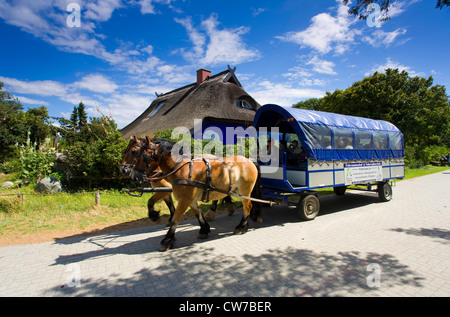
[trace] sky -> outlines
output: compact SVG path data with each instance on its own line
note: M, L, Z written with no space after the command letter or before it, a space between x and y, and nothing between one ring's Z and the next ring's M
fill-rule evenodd
M121 129L145 111L156 97L155 93L165 93L196 81L196 71L201 68L210 69L213 75L226 70L228 66L237 68L236 74L246 91L262 105L270 103L288 106L310 98L319 98L338 89L344 89L377 71L382 72L387 68L406 70L411 76L434 77L434 83L450 88L450 9L435 9L436 0L396 0L389 10L390 21L377 23L377 10L371 12L373 19L362 21L348 14L348 7L335 0L231 0L223 1L201 0L0 0L0 81L5 84L5 89L21 101L25 109L42 106L48 109L50 116L69 118L74 106L84 102L89 116L111 115Z

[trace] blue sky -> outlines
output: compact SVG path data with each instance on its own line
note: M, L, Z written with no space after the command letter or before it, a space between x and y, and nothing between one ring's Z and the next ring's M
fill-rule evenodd
M74 106L81 101L86 105L89 116L98 116L97 107L106 115L111 114L120 127L124 127L144 111L155 97L155 92L163 93L196 81L196 69L209 68L213 75L227 69L227 65L237 68L237 75L244 87L260 104L275 103L286 106L339 89L344 89L365 77L389 67L408 71L413 76L434 76L434 83L450 87L450 33L450 9L436 10L434 0L395 1L390 10L391 20L375 27L348 15L342 1L330 0L280 0L229 0L225 1L179 0L0 0L0 79L8 91L18 98L26 108L46 105L51 116L69 116ZM79 17L80 27L70 27L67 21L77 22L67 7L76 2L81 10Z

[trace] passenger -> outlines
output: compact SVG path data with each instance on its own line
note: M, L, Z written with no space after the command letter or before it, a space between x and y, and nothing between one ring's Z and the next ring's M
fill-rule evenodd
M347 149L353 149L353 146L351 141L350 138L346 137L344 138L343 139L344 147L342 148Z
M323 149L329 149L333 148L331 146L331 140L327 138L323 137L321 141L321 145Z
M298 142L299 141L295 140L291 142L291 146L289 147L289 151L293 154L298 154L298 155L303 153L303 150L300 146L299 148Z
M267 153L268 157L263 158L266 160L268 160L267 165L278 164L279 164L279 157L278 153L280 153L280 149L275 146L272 141L272 138L269 138L267 142Z
M272 141L272 138L269 138L267 141L267 154L270 155L271 155L272 152L275 152L273 151L275 146L274 145Z
M293 165L297 165L306 160L306 156L303 151L302 147L299 147L298 141L294 139L289 147L288 156L288 164Z
M381 146L379 142L377 141L375 141L374 144L374 149L376 150L380 150L381 148Z

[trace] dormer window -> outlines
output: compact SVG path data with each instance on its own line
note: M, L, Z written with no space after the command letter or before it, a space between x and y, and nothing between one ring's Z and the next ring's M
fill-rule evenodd
M249 110L253 110L253 106L252 108L245 100L238 100L236 103L236 107L239 108L247 109Z
M163 101L159 103L154 110L150 113L149 117L152 117L158 113L160 109L164 106L165 102L166 101Z

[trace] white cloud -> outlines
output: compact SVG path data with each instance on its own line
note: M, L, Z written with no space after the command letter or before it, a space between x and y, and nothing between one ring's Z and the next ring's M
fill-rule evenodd
M80 3L82 9L87 11L83 15L84 19L95 21L108 21L111 17L114 11L122 6L122 0L98 0L91 2L84 1Z
M391 18L395 17L401 14L410 6L418 2L423 1L421 0L411 0L407 1L396 1L391 4L388 11L387 16Z
M80 81L73 84L74 86L94 92L103 93L111 93L115 91L118 87L116 84L104 76L100 74L91 74L86 76Z
M337 74L334 70L335 64L332 62L320 59L318 56L312 56L314 57L305 64L309 65L313 65L313 70L318 73L331 75L335 75Z
M33 99L21 96L14 96L19 99L19 101L23 104L28 104L38 106L49 106L49 103L44 101Z
M137 2L141 7L141 10L140 10L142 14L154 14L158 13L155 7L154 3L161 3L169 6L170 8L175 9L171 6L171 2L173 2L173 0L141 0Z
M101 23L110 20L115 10L119 9L133 2L126 2L122 0L36 0L32 1L20 0L13 0L9 2L0 1L0 18L8 24L16 26L42 40L53 45L58 49L65 52L78 53L93 56L109 63L115 67L133 74L141 73L165 63L152 55L152 46L141 44L135 46L129 43L123 44L113 51L108 51L102 43L106 36L96 32L96 27ZM70 12L66 12L67 5L73 2L79 3L82 11L81 27L68 27L66 23ZM136 3L141 6L142 11L148 13L148 5L156 3L170 6L171 0L146 0Z
M262 105L267 104L277 104L283 106L291 106L296 103L302 100L312 98L320 98L324 96L325 92L321 90L316 89L312 89L298 88L293 85L289 83L274 83L267 80L263 80L256 85L247 89L248 93L259 103Z
M13 78L9 78L0 76L0 81L3 82L8 89L16 93L26 94L30 94L42 96L58 96L63 95L67 93L67 88L64 84L54 81L47 80L41 81L21 81Z
M189 38L193 45L192 50L184 49L177 50L185 59L201 67L208 66L216 66L222 64L233 64L235 65L259 59L261 54L258 50L248 48L241 37L250 31L248 27L241 27L233 29L219 29L219 23L216 15L212 14L208 19L202 21L201 25L198 29L193 26L191 18L179 19L175 19L176 22L181 24L187 31Z
M266 8L256 8L258 9L253 8L251 9L252 13L253 14L251 15L255 17L263 13L264 12L268 11L268 9Z
M338 1L337 15L333 16L328 13L320 13L312 18L310 26L306 30L295 32L289 32L282 36L276 36L280 40L300 45L301 48L310 48L322 54L325 54L333 51L338 54L342 54L348 50L351 44L355 43L355 36L361 33L361 31L349 28L358 20L349 17L348 12L348 6L344 6Z
M147 109L151 103L152 99L149 95L131 94L121 94L117 93L119 94L114 94L103 100L99 103L100 111L106 115L110 113L117 124L121 128L127 125L133 121ZM96 110L92 108L90 111L94 114ZM156 98L153 93L153 99Z
M380 29L375 30L370 35L363 37L363 41L375 47L379 47L383 46L388 47L394 43L396 39L403 35L407 34L407 29L403 28L399 28L394 31L390 32L386 32ZM407 42L410 39L405 39L396 43L397 45L401 45Z
M386 62L383 64L379 65L375 65L369 72L365 73L365 76L369 76L376 72L380 73L384 73L386 69L399 69L399 72L404 71L408 72L409 76L422 76L425 74L418 72L414 71L411 67L403 65L398 62L395 61L390 58L387 58Z

